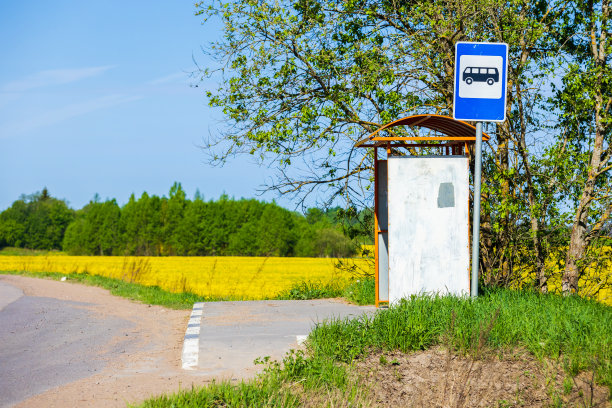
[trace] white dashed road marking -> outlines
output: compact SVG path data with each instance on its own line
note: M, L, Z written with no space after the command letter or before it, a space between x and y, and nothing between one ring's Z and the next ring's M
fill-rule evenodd
M198 363L199 341L200 328L204 302L199 302L194 304L193 309L188 324L184 340L182 355L182 368L186 370L196 369Z

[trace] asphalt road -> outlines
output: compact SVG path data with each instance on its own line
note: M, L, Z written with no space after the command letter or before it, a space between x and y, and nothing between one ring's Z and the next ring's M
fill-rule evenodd
M93 312L86 308L87 303L60 300L51 298L25 296L21 290L6 283L0 282L0 407L7 407L52 388L92 375L104 367L106 361L116 355L126 352L126 345L121 341L117 341L115 337L131 327L132 323L118 318L94 316Z
M298 338L304 339L317 324L330 319L355 318L363 314L375 313L375 307L350 305L341 300L327 300L279 301L258 301L212 302L203 304L202 317L199 336L199 355L197 369L207 374L229 379L248 377L254 371L253 362L256 358L268 356L272 359L279 360L291 349L298 347Z

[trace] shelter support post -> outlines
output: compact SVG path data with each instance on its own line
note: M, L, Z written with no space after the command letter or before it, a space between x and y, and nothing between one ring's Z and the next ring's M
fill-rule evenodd
M379 234L378 211L379 204L378 201L378 195L376 191L378 184L378 150L375 146L374 151L374 173L375 183L374 206L374 236L375 244L374 242L375 262L375 307L379 307L379 247Z

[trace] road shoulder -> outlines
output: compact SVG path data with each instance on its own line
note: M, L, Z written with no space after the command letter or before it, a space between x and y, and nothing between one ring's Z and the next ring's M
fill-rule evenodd
M0 312L7 306L20 298L24 295L22 290L12 285L7 284L0 281Z

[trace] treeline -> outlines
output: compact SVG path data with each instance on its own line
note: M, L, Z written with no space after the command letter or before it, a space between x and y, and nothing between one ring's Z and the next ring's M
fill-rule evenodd
M206 256L211 255L332 257L345 257L353 255L357 248L354 240L346 236L336 218L338 208L324 211L313 207L304 214L292 212L275 204L251 199L233 200L224 195L215 201L204 201L199 193L190 201L179 183L174 183L167 197L150 196L145 192L137 199L133 194L124 206L119 206L115 199L103 201L96 197L81 209L73 211L64 201L51 197L46 188L40 193L22 197L0 214L0 247L10 246L33 249L62 250L74 255Z

